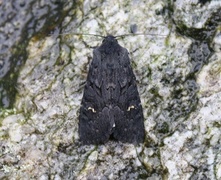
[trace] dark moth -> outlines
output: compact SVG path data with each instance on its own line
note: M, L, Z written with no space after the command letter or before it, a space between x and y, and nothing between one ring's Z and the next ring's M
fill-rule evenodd
M145 134L143 113L139 95L137 90L136 79L131 67L127 49L120 46L114 36L108 35L110 36L105 37L101 45L93 51L93 59L90 66L82 100L79 119L79 131L80 141L84 144L102 144L106 142L111 138L123 142L137 144L143 142Z

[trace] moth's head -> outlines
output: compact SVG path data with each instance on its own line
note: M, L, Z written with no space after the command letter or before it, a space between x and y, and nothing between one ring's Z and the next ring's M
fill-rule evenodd
M118 42L115 36L111 35L106 36L103 40L102 43L102 44L113 43L118 43Z

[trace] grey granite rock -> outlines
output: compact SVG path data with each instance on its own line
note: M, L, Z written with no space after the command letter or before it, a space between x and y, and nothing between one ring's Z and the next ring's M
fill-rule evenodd
M18 79L16 101L13 109L1 111L0 141L0 178L19 179L148 179L221 179L220 135L221 111L221 86L220 31L215 31L220 23L218 16L221 6L219 1L209 1L205 3L194 1L147 1L133 0L135 1L78 1L70 10L59 27L54 29L52 35L39 38L31 37L27 47L28 57L25 64L19 72ZM78 142L78 113L89 65L92 58L92 47L100 44L102 39L96 36L76 35L76 33L105 35L109 33L115 35L127 34L133 25L137 25L137 33L142 33L146 35L126 36L118 40L121 45L129 50L132 64L136 77L144 112L146 136L145 143L139 146L110 141L106 144L97 146L81 146ZM198 38L202 32L202 39Z

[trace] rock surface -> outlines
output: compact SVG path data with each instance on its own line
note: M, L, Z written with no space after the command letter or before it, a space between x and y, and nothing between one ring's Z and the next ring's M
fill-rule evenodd
M217 1L168 1L125 1L121 2L115 0L102 2L96 1L88 1L64 4L66 14L63 19L49 35L40 38L29 30L26 49L28 56L19 72L16 86L17 92L13 109L2 109L0 119L0 156L0 179L106 179L221 179L221 86L221 49L220 22L221 3ZM128 49L130 53L131 61L136 77L144 112L146 136L145 143L138 146L111 141L106 144L97 146L81 146L78 142L78 113L89 65L92 58L92 47L100 44L102 40L95 36L80 36L72 33L87 33L103 35L109 34L120 35L130 33L130 27L145 35L126 36L118 39L119 44ZM32 9L30 13L35 17L47 14L43 9L50 6L57 7L56 2L42 5L43 1L37 1L42 8L38 11ZM46 25L48 21L43 21L36 32ZM27 5L19 8L24 12L28 11ZM29 22L35 22L35 18L31 18ZM25 38L18 34L16 38ZM7 19L7 23L15 22ZM6 35L1 32L2 37Z

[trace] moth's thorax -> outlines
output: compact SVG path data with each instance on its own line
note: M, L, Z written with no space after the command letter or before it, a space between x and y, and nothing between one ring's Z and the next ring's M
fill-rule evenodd
M101 46L98 48L101 53L110 54L119 53L122 49L122 48L118 43L118 42L114 36L110 35L107 36L107 38L106 36L102 42Z
M102 44L109 42L110 44L110 42L114 42L117 43L117 42L116 38L112 35L109 35L107 36L103 39Z

